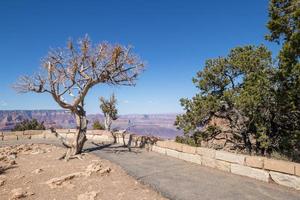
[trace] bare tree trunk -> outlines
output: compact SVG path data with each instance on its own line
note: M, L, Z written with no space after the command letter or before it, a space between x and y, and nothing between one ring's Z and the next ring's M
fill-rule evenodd
M75 112L74 112L76 120L77 127L75 135L73 142L70 142L66 140L67 139L61 136L54 130L52 129L51 131L56 134L54 135L57 137L61 140L64 146L68 148L67 152L62 156L58 159L64 159L67 161L71 158L76 158L74 157L81 159L76 155L82 153L83 147L85 142L87 141L86 136L88 120L87 120L85 112L82 108L83 107L79 107L79 109Z
M87 139L86 138L87 127L88 121L86 117L85 111L81 111L75 114L76 120L77 128L73 144L71 150L71 155L81 154L84 144L85 143Z
M105 121L104 119L105 130L106 130L110 131L112 122L111 117L110 118L109 114L105 114Z

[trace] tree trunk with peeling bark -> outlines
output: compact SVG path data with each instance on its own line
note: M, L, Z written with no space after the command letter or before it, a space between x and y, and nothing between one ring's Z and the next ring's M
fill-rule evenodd
M62 139L63 143L68 149L68 150L64 156L62 158L66 159L67 160L71 157L76 155L82 153L83 148L85 143L87 140L86 136L87 130L88 121L86 115L86 113L83 108L83 102L77 109L74 113L77 127L76 128L76 132L74 136L73 141L66 141L63 137ZM58 138L58 136L59 134L56 133Z
M71 148L71 155L81 154L84 144L85 143L87 139L86 138L87 127L88 121L85 114L85 111L82 112L84 113L79 114L75 114L77 127L76 133L75 135L73 144Z
M44 73L40 73L32 77L28 76L22 76L19 81L13 87L19 92L24 93L28 92L43 93L49 93L61 108L71 111L75 115L77 127L76 133L73 141L69 141L60 135L51 128L52 132L61 140L63 145L68 148L67 153L61 158L69 159L70 157L81 153L86 139L87 126L88 122L84 108L84 100L89 90L96 85L100 84L119 85L125 85L130 86L134 85L138 75L144 67L138 56L132 53L131 47L126 47L119 45L111 45L105 42L98 45L92 45L88 35L80 40L77 47L70 40L66 48L60 48L51 50L48 55L43 60L43 65ZM111 123L109 119L106 127L110 128ZM66 101L71 99L71 102Z

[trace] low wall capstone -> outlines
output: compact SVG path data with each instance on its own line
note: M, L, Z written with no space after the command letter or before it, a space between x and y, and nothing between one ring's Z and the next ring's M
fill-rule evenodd
M272 159L267 158L258 156L251 156L216 150L207 148L199 147L194 147L172 141L159 141L152 147L152 151L184 160L190 162L209 167L221 170L227 172L231 173L256 179L261 181L268 182L274 182L281 185L293 188L300 191L300 164L298 163Z
M114 133L108 131L102 130L87 130L86 138L90 140L97 142L117 143L122 144L129 147L139 147L143 148L144 147L151 150L153 144L159 140L155 137L149 136L143 136L125 133L120 132ZM0 140L4 141L9 140L32 139L57 139L54 133L51 132L51 130L27 130L25 131L20 131L0 132ZM76 129L56 129L55 131L62 137L64 137L71 140L75 137Z

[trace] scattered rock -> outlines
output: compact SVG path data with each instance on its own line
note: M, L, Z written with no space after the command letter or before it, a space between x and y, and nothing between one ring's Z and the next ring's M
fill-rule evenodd
M0 161L5 160L7 157L4 155L0 155Z
M46 153L46 151L41 149L36 149L36 150L31 152L30 154L34 155Z
M45 145L40 145L34 144L32 146L25 144L18 146L10 147L5 149L0 146L0 166L9 167L6 173L0 174L0 200L5 199L22 200L39 198L38 196L53 200L62 198L61 194L63 191L65 197L67 195L79 200L93 200L101 198L106 199L116 198L117 199L133 199L137 196L145 199L143 195L156 196L152 194L148 195L144 188L139 185L139 182L134 182L123 172L108 161L100 160L95 156L87 153L84 157L85 161L72 160L68 163L55 161L55 158L66 150L61 148L56 152L56 147L52 147ZM10 166L10 161L16 161L17 165ZM39 189L42 187L47 187L42 190ZM112 191L110 194L104 191ZM159 199L157 198L146 198L149 199ZM33 155L30 153L38 154L40 155ZM122 193L120 197L117 194ZM99 187L104 189L102 191ZM137 188L141 190L136 191ZM45 155L43 150L45 150ZM74 192L76 193L74 197Z
M87 192L83 194L78 195L77 200L94 200L96 197L98 193L99 192L93 191L91 192Z
M107 167L99 171L100 174L106 174L111 172L111 168Z
M78 172L74 173L66 175L56 178L51 179L46 182L46 183L49 187L53 189L54 188L58 188L56 187L62 186L63 182L64 184L65 182L75 178L75 177L79 177L83 175L83 173L81 172Z
M112 170L109 167L103 168L102 163L99 161L95 162L93 162L93 163L87 166L86 171L87 176L89 176L94 173L105 174L110 172Z
M6 169L6 167L2 166L0 166L0 174L2 174Z
M35 194L34 192L27 192L27 194L26 192L27 196L31 196Z
M22 144L24 145L14 146L10 146L2 148L1 149L0 157L0 161L3 161L10 164L11 160L15 160L16 159L18 154L21 153L27 152L32 149L32 144Z
M86 172L91 173L100 171L102 168L102 163L100 162L93 162L93 163L87 166L86 171Z
M28 196L31 196L35 194L32 192L23 191L22 188L19 188L11 190L12 195L11 200L19 199L24 198Z
M50 152L52 152L52 147L48 148L47 147L45 151L49 153Z
M16 163L16 161L15 160L11 160L9 163L9 165L15 165Z
M51 189L55 188L69 185L66 182L77 177L87 176L91 176L94 173L101 174L106 174L110 172L112 170L108 167L104 168L103 167L100 161L92 163L88 166L85 172L78 172L66 175L48 180L46 183Z
M17 154L18 153L14 152L12 154L11 152L9 156L8 154L8 158L12 160L16 159L17 157L16 153Z
M38 174L42 172L43 170L39 168L35 170L31 173L33 173Z
M12 199L18 199L26 197L26 193L21 190L23 189L20 188L15 189L11 190L12 196L11 200Z
M5 184L5 180L0 180L0 186L3 186Z

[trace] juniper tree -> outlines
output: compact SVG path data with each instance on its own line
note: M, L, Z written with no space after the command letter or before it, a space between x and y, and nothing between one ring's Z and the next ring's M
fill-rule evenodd
M276 123L279 129L275 130L281 136L279 141L280 149L288 155L299 159L300 155L300 61L300 0L271 0L269 3L269 20L267 26L270 32L266 37L267 40L281 44L281 49L278 56L279 60L278 65L278 71L276 75L277 88L276 93L277 110L276 117Z
M84 100L90 89L99 84L133 86L138 76L143 69L144 65L137 55L134 54L131 47L122 46L118 44L114 45L104 42L99 44L93 45L88 36L78 41L77 45L71 40L67 42L67 47L54 49L50 50L47 56L42 61L42 72L33 76L22 76L14 87L20 92L25 92L46 93L50 94L58 105L64 109L70 110L76 117L77 130L73 142L69 142L63 139L63 144L69 148L69 155L75 155L81 153L86 140L87 123L86 112L84 108Z
M207 60L203 70L199 71L193 81L199 91L192 99L188 99L184 98L180 100L181 104L185 110L184 114L178 116L175 123L179 129L182 129L187 136L191 136L197 140L208 140L221 133L216 127L209 127L205 130L202 128L214 117L223 118L229 121L231 129L231 138L226 138L226 142L231 143L237 148L242 149L246 148L250 152L253 147L251 140L251 136L259 140L270 134L270 126L272 120L269 115L271 111L270 107L273 103L272 83L273 65L270 52L263 46L246 46L244 47L238 47L231 50L228 56ZM266 149L271 147L271 142L266 144L265 140L264 143L253 144L257 148L262 148Z
M267 40L276 42L282 46L276 63L272 62L270 52L264 47L256 48L250 47L238 48L234 48L227 57L208 60L203 70L198 73L194 81L200 91L196 96L191 99L181 99L181 104L187 112L177 117L176 123L179 129L183 129L186 135L192 134L195 140L206 138L214 137L215 133L220 133L214 131L208 132L214 128L208 128L203 132L201 128L214 116L225 117L230 121L233 138L236 145L239 141L250 150L254 147L263 154L270 153L274 150L286 155L295 160L299 160L300 150L300 45L300 4L299 0L270 0L269 5L269 20L267 26L270 32L266 37ZM251 144L250 136L255 136Z

